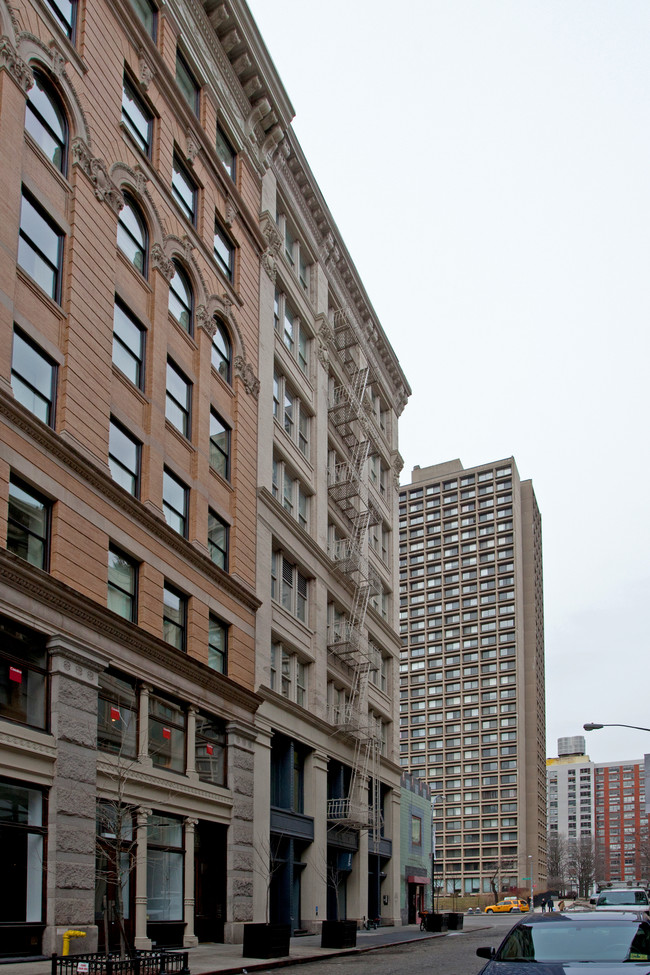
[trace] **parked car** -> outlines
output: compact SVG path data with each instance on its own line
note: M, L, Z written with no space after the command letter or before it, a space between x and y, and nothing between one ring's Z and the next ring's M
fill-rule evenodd
M650 910L650 899L646 890L640 887L626 887L622 888L607 888L602 890L593 901L595 909L616 910Z
M507 898L495 904L490 905L485 908L485 913L510 913L515 912L528 911L528 906L527 902L516 898Z
M610 912L586 911L581 913L555 912L551 914L530 914L518 922L505 937L498 949L487 947L477 949L477 956L489 959L478 975L510 975L516 963L517 975L539 975L541 964L553 966L553 972L578 968L585 964L598 963L597 975L621 975L633 965L647 973L650 969L650 921L644 912Z

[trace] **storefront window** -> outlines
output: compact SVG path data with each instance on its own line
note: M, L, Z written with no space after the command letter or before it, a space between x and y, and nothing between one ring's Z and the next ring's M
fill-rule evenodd
M0 873L2 880L0 887L0 920L5 923L41 922L43 914L43 877L45 828L44 793L39 789L5 779L0 779Z
M40 729L47 729L47 654L45 636L0 616L0 717Z
M195 764L200 780L222 786L226 785L226 742L225 727L223 722L206 714L198 714L196 718L195 749Z
M150 817L148 825L147 876L147 910L148 920L152 922L181 920L183 916L183 830L182 821L175 817L155 814Z

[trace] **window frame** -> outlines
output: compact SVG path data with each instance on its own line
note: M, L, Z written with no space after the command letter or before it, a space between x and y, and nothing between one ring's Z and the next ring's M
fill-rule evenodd
M58 225L33 195L23 185L21 193L21 207L18 240L18 255L17 264L37 285L46 294L59 305L61 305L63 260L65 233ZM27 233L24 226L23 209L25 202L32 209L39 220L43 222L52 234L56 250L56 258L54 263L46 253ZM52 285L47 289L21 260L21 242L44 265L52 271Z
M67 115L63 101L58 91L46 73L34 68L34 84L27 94L25 121L25 129L54 167L66 177L68 168L69 128ZM60 136L56 133L34 99L36 89L48 100L50 107L60 123L62 132ZM38 126L60 151L60 161L58 162L47 149L38 133L33 131L28 122L28 118L34 118Z
M97 733L97 750L119 755L126 758L136 759L138 754L139 698L138 682L126 675L109 669L99 674L98 689ZM118 744L107 735L102 736L100 729L105 710L101 702L105 703L108 718L113 722L120 722L124 720L122 710L128 712L134 722L127 722ZM108 685L109 680L115 684L111 689ZM118 715L112 715L113 708L118 711ZM122 697L120 693L120 685L122 685ZM132 695L132 701L126 699ZM125 741L132 743L125 746Z
M135 498L139 498L140 494L141 464L142 443L136 438L112 415L109 422L109 442L108 459L112 479ZM135 464L135 471L131 471L115 453L111 453L111 434L113 430L122 437L132 443L136 451ZM119 479L114 476L111 461L120 469L130 474L133 481L134 489L130 491Z
M229 572L229 541L230 525L224 520L210 507L208 510L208 550L212 562L221 568L225 572ZM215 541L211 540L211 521L215 522L218 527L223 530L224 541L223 547ZM221 553L221 558L215 558L213 553Z
M58 3L53 0L43 0L46 6L52 14L58 26L69 40L74 44L76 32L77 14L77 0L70 0L70 19L68 20L63 13Z
M233 346L229 331L221 319L215 316L214 320L216 328L211 341L211 365L224 381L232 386ZM224 349L220 348L215 340L218 334L222 338L226 353L224 356Z
M228 675L228 664L229 632L230 628L229 624L213 613L209 613L209 620L208 643L208 666L213 670L224 675ZM213 639L213 632L217 632L222 636L221 646L216 645L218 644ZM215 666L212 661L217 661L221 663L221 666Z
M273 466L272 479L272 495L287 512L300 526L304 531L308 532L310 523L310 500L311 496L302 479L283 459L274 456L272 462ZM290 485L290 495L286 489Z
M140 391L144 391L145 369L146 363L145 359L147 330L141 322L135 317L124 303L116 296L114 303L113 332L112 363L127 380ZM125 336L117 333L115 327L117 309L140 334L140 345L139 356L133 354L132 343L125 342ZM134 376L137 378L133 379L115 360L115 351L116 343L119 350L125 357L127 361L135 362Z
M172 172L172 197L176 204L190 224L195 228L197 224L198 202L198 186L176 150L173 155ZM180 191L178 187L179 182L189 190L191 195L191 204L187 202L184 195Z
M224 229L215 214L215 223L213 247L213 257L218 268L227 280L232 284L234 283L235 269L235 261L236 247L229 235ZM221 244L228 257L228 260L217 250L217 240Z
M310 371L312 334L305 325L303 320L283 291L276 286L274 297L274 330L283 346L297 363L301 371L305 376L309 377Z
M17 475L11 472L9 480L9 496L7 518L7 550L30 564L48 573L50 564L52 502ZM42 506L43 535L39 535L34 531L26 527L21 520L12 515L12 486ZM14 545L10 545L10 528L12 524L21 530L21 536L26 533L31 538L37 539L42 549L42 558L37 562L20 554L16 549Z
M296 563L290 561L281 549L274 549L271 555L271 599L279 605L292 616L307 626L310 612L309 591L309 578L303 574Z
M183 100L198 118L200 110L201 85L199 82L186 57L178 46L176 51L175 72L175 81ZM186 79L179 79L179 66L186 76ZM185 86L187 83L187 90Z
M237 152L232 142L219 122L217 122L215 145L217 155L232 182L236 185L237 173Z
M189 518L189 487L174 474L166 465L163 469L163 511L167 525L183 537L187 538ZM176 486L182 490L183 494L183 509L181 510L173 506L166 495L165 488L167 484ZM167 509L177 519L179 524L182 524L182 531L175 527L174 523L170 521L167 515Z
M116 243L119 250L130 265L136 269L146 281L148 279L149 257L149 246L150 242L148 225L140 206L133 196L129 192L124 192L124 206L118 214ZM142 242L140 242L124 220L125 212L130 212L142 231ZM120 242L121 237L135 245L135 255L142 254L142 267L138 267L138 262L130 256L129 251L124 248Z
M286 699L303 708L307 708L309 704L309 662L304 660L299 653L288 646L280 640L273 640L271 644L270 685L271 689Z
M14 323L12 349L11 372L11 382L14 398L26 409L51 428L55 429L56 415L56 398L58 378L58 363L45 353L34 340ZM35 385L19 372L16 366L16 339L29 348L30 353L38 357L50 371L50 385L49 398ZM22 398L17 394L14 385L14 378L23 387L30 392L35 400L40 400L47 405L45 410L46 418L42 417L39 413L25 402L29 397Z
M148 741L148 756L155 767L162 768L181 774L185 774L187 766L187 743L188 739L187 716L185 708L179 703L156 692L149 695L149 708L147 717ZM162 751L156 751L152 746L156 739L152 732L152 726L161 727L163 740L169 740L169 761L159 760L166 757ZM155 713L156 704L168 709L170 713L169 717ZM175 741L179 741L180 736L181 748L174 748ZM174 755L174 751L179 755L177 760ZM169 735L165 735L165 731L169 731Z
M226 787L227 783L227 738L225 722L218 718L200 710L196 716L194 749L195 753L195 767L200 781L207 782L217 786ZM202 773L201 768L204 763L209 765L212 774ZM207 759L202 755L200 749L205 749ZM216 769L216 774L212 773L212 769ZM213 756L215 750L218 755Z
M168 356L166 366L166 384L165 415L166 419L182 436L191 441L192 421L192 398L193 384L177 365L172 358ZM178 396L172 383L170 387L170 375L178 384L182 385L185 393L184 403ZM174 412L179 416L180 424L173 418Z
M125 71L123 78L123 90L121 112L121 123L131 140L145 157L150 160L152 156L154 114L138 90L137 85ZM132 102L139 111L146 124L146 136L130 115L125 105L125 100Z
M158 9L151 0L130 0L131 5L136 15L143 25L150 37L155 41L157 40L158 18ZM147 8L151 15L151 22L149 26L143 14L143 8Z
M3 637L0 646L0 667L7 666L7 684L25 685L24 701L20 701L18 706L11 707L9 700L0 706L0 716L4 720L23 726L48 731L50 723L50 688L48 655L46 643L46 636L9 618L0 618L0 631ZM35 702L40 698L40 719L34 720L34 713L30 713L30 704L33 712ZM25 656L26 643L30 648L30 658ZM42 646L34 647L39 641ZM31 645L25 638L31 638ZM19 712L23 714L23 718L19 717Z
M311 421L312 417L300 395L284 374L276 366L273 376L273 417L305 459L310 460L311 432Z
M140 562L109 541L108 553L107 600L107 607L127 621L138 624L138 588ZM115 581L111 581L111 556L123 560L132 572L132 591L125 589ZM110 597L111 591L116 592L128 599L129 616L112 607Z
M231 480L232 431L232 429L214 407L210 407L210 459L209 457L210 468L222 477L227 481ZM225 435L225 447L220 446L216 438L221 434ZM213 421L219 424L221 429L213 433ZM219 465L215 465L213 458L217 457L220 461Z
M188 619L189 600L187 595L165 579L163 587L163 611L162 615L163 629L163 640L169 645L183 653L187 653ZM165 599L168 594L178 600L178 610L179 620L173 617L166 611L174 609ZM180 636L178 641L172 641L165 636L167 626L172 631Z

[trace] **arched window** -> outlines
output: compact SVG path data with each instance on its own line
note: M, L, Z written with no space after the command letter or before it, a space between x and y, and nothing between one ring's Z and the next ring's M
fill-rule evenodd
M34 84L28 93L25 121L25 128L50 160L61 172L65 173L67 158L68 128L66 119L60 99L48 79L40 72L34 71Z
M178 262L174 259L175 274L170 283L168 308L172 315L191 336L193 329L193 293L189 277Z
M215 319L216 326L216 330L212 340L212 364L226 382L231 383L232 361L232 345L228 334L225 327L219 319Z
M117 242L120 249L131 262L145 277L146 275L148 250L148 235L146 225L137 206L130 196L124 195L125 202L118 218L118 225Z

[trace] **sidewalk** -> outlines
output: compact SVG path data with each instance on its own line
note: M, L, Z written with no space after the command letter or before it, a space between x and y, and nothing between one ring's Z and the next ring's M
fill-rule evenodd
M204 944L188 950L190 975L227 975L244 971L249 973L261 969L266 970L273 968L313 961L323 957L348 955L412 941L436 938L444 935L421 932L418 924L396 927L387 927L369 931L363 930L357 931L357 944L355 949L325 949L320 947L320 934L292 938L289 957L277 959L266 959L242 958L242 944ZM51 961L27 961L0 963L0 975L50 975Z

